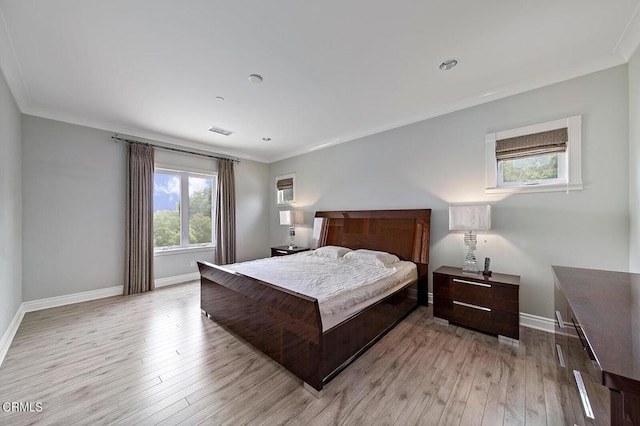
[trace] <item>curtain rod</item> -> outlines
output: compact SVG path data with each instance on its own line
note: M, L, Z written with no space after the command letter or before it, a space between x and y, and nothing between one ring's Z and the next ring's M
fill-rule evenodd
M110 137L116 142L123 142L131 144L136 144L148 146L151 146L155 148L171 151L183 153L210 158L221 160L230 160L234 162L239 164L241 161L238 159L218 156L195 152L181 149L177 148L167 147L146 142L123 138L116 134Z

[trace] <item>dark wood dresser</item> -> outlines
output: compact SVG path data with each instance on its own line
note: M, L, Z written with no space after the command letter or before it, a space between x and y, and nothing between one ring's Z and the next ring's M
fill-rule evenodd
M573 391L577 393L585 418L596 424L627 425L640 425L640 274L552 266L555 278L556 351L559 365L570 383L574 384ZM569 418L571 424L577 420Z
M475 329L487 333L519 340L519 276L495 273L491 276L486 277L481 274L464 273L460 268L444 266L433 272L434 316L448 321L452 323Z

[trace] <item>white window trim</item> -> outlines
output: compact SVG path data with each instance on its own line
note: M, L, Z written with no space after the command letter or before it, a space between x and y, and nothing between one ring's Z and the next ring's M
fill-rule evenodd
M277 205L291 205L295 203L296 195L296 173L291 173L289 174L281 175L275 177L274 183L276 202ZM279 201L278 192L279 192L276 186L278 181L284 179L288 178L293 178L293 199L290 201L285 201L281 202Z
M567 118L499 132L491 133L486 135L486 186L485 193L490 194L505 194L562 191L583 190L581 167L581 114ZM498 167L495 151L497 140L521 136L557 129L567 126L568 132L567 150L565 154L559 157L559 162L564 160L564 164L558 166L567 168L568 181L559 183L543 183L535 185L507 186L499 186Z
M168 165L159 166L157 163L153 172L166 172L180 175L181 190L181 203L183 193L188 193L189 189L188 176L194 177L215 178L217 181L217 173L200 169L191 169L187 170ZM164 247L154 247L154 256L163 255L175 254L192 251L201 251L215 249L215 240L210 243L168 246ZM188 221L188 209L183 208L180 210L181 216L180 220L181 236L181 241L188 241L189 237L189 233L188 226L184 226Z

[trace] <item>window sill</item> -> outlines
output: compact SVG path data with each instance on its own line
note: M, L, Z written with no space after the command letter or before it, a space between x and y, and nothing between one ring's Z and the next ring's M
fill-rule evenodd
M169 255L182 254L194 252L198 252L211 251L215 249L215 245L206 245L208 246L186 247L181 247L168 249L158 250L154 250L154 256L164 256Z
M582 183L576 183L568 184L561 183L563 184L536 185L532 185L513 187L504 187L486 188L486 194L510 194L525 193L548 192L562 192L580 190L584 189Z

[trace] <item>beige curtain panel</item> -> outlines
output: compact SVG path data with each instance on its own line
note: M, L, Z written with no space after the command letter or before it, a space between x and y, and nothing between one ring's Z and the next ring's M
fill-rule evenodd
M276 184L277 190L280 190L293 189L293 178L288 178L284 179L278 180Z
M127 148L127 175L126 208L125 277L124 295L139 293L154 290L153 260L154 256L153 225L154 154L154 148L150 146L128 143Z
M216 262L219 266L236 262L236 233L235 190L234 163L232 160L222 159L218 161L217 191L215 220L216 240Z
M568 134L567 128L562 128L553 130L511 138L498 140L496 142L496 158L498 161L502 160L522 158L558 152L565 152L567 148Z

